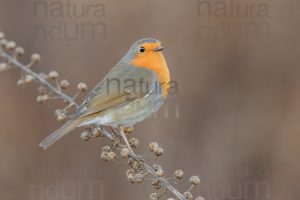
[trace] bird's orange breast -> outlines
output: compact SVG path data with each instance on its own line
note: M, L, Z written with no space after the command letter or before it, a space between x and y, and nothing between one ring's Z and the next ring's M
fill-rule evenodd
M168 94L168 92L170 85L170 74L164 57L162 53L160 52L151 51L144 54L137 55L132 61L131 64L138 67L143 67L151 70L155 72L158 77L160 83L162 87L162 93L165 98Z

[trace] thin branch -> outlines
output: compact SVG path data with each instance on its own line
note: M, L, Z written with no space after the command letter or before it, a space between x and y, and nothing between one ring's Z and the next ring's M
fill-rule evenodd
M79 108L79 105L70 97L61 91L56 88L50 83L38 74L25 65L21 63L10 55L4 51L2 47L0 47L0 56L7 60L10 63L19 68L24 72L31 75L37 80L47 87L50 90L57 95L60 96L69 103L77 108Z
M138 161L142 162L144 167L146 171L146 172L151 174L157 179L171 192L179 199L182 200L186 200L185 196L178 191L165 179L161 177L157 176L157 175L154 169L148 164L144 161L140 159L142 157L140 156L135 154L133 150L131 153L130 151L130 157ZM99 130L100 128L101 130L104 135L104 136L113 141L114 141L112 134L110 133L106 130L99 126L98 125ZM128 147L127 144L126 146ZM129 148L131 148L130 146Z
M21 70L21 71L31 75L37 80L47 87L52 92L66 101L71 105L74 105L77 109L79 106L74 100L74 99L55 87L45 79L35 72L33 71L27 66L21 63L14 57L4 51L2 47L0 47L0 57L1 57L8 61L10 64L15 66ZM143 160L141 160L141 156L137 155L132 151L130 151L129 156L134 159L142 163L147 173L152 174L155 178L156 179L160 181L162 185L175 195L179 200L186 200L185 196L174 188L168 181L168 180L162 177L158 176L153 168ZM98 126L99 129L105 137L114 142L115 140L112 134L104 128L100 126ZM127 148L131 149L127 141L127 143L126 144Z

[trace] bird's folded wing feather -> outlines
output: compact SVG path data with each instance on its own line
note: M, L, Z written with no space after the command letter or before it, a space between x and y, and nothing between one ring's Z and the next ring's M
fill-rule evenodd
M89 94L84 101L79 110L76 114L76 118L84 118L104 111L108 109L125 105L134 100L138 98L142 98L150 93L154 86L156 81L156 77L153 72L143 68L139 68L131 66L121 70L113 69L104 80L97 85ZM109 79L111 80L118 79L120 85L107 85ZM126 90L123 82L127 80L131 80L135 83L130 87L126 86ZM139 84L141 79L144 81L144 84L148 84L147 89L143 88L146 85Z
M120 106L127 102L127 94L119 94L121 95L116 96L118 95L112 96L114 95L106 96L98 101L94 101L94 102L90 104L86 111L85 111L77 118L85 117L98 113L99 113L105 110L113 107Z

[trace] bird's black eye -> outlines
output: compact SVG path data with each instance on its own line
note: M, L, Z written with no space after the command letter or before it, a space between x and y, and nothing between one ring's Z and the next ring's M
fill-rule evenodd
M144 47L140 47L140 50L138 50L142 53L145 52L145 48Z

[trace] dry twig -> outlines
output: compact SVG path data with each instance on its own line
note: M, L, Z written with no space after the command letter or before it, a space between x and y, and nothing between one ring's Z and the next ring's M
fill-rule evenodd
M173 177L167 178L161 166L156 163L152 164L148 164L142 156L136 155L132 149L136 147L139 144L138 139L132 137L127 141L127 137L132 133L133 129L132 127L121 127L118 129L111 127L101 127L95 124L95 127L88 127L86 131L81 134L81 138L86 141L92 138L102 136L106 137L111 141L111 145L102 148L101 158L106 161L114 161L122 158L127 159L130 168L128 169L126 173L128 180L132 183L140 183L145 181L145 177L149 174L153 176L152 184L154 188L163 192L152 193L149 198L152 200L160 199L167 194L167 191L171 192L175 197L175 198L180 200L193 199L191 191L194 186L199 184L200 180L198 176L193 176L190 178L191 186L186 192L182 193L173 187L169 180L175 179L180 180L183 176L182 170L176 170ZM40 84L38 90L39 94L36 100L41 103L51 99L61 99L68 103L64 109L55 110L55 114L58 121L64 122L67 117L71 107L79 108L79 105L74 101L80 92L85 92L88 86L84 83L79 83L77 86L78 91L72 98L63 91L71 84L66 80L58 81L59 74L55 71L53 71L48 74L42 73L38 74L32 70L32 66L40 62L41 58L39 54L33 54L31 57L31 62L25 66L17 59L25 53L24 49L21 47L17 47L15 42L6 40L4 34L0 31L0 57L3 61L0 65L0 71L4 71L13 68L17 68L21 70L21 77L18 81L18 85L21 86L32 82L36 82ZM163 150L155 141L149 145L149 149L157 158L163 154ZM197 197L198 200L203 199L202 197ZM168 200L172 200L174 198L168 198Z

